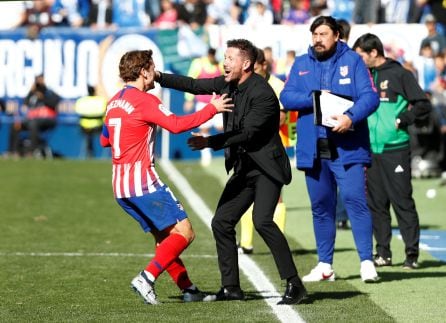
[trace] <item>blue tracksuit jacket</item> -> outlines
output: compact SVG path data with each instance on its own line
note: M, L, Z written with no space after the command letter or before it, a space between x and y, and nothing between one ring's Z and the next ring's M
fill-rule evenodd
M344 43L338 40L336 51L330 62L330 73L322 73L321 65L314 56L313 47L309 48L308 53L296 58L285 86L280 95L280 100L286 110L299 111L297 126L297 142L296 149L297 169L312 168L317 155L316 149L318 133L314 121L312 92L316 90L328 90L334 93L353 97L354 105L346 112L353 122L354 131L349 131L343 134L339 134L328 131L328 137L334 142L342 164L346 165L360 163L366 165L370 164L371 160L369 133L367 123L367 117L376 110L379 104L379 98L371 76L361 57ZM330 77L332 78L324 81L330 88L321 88L322 78Z

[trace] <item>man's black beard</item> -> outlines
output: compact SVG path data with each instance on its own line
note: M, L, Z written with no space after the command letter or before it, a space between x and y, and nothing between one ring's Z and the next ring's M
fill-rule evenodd
M336 50L336 44L338 43L335 43L331 48L325 51L319 52L313 49L317 60L322 61L324 61L332 57Z

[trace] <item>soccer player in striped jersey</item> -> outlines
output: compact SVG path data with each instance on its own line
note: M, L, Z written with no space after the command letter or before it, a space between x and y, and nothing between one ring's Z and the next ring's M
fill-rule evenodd
M125 53L120 60L119 67L120 76L126 85L108 102L104 124L100 140L103 147L111 147L113 166L112 184L115 198L119 205L139 223L144 231L152 233L156 242L155 255L144 270L132 280L131 286L144 300L148 304L158 304L154 288L154 282L165 269L183 292L183 301L192 301L213 300L210 296L206 297L190 280L186 269L179 256L194 239L194 231L182 206L170 190L161 180L155 169L154 149L156 141L157 126L162 127L173 133L177 133L193 129L221 112L230 112L233 105L225 94L218 98L214 95L208 105L198 112L183 116L177 116L169 111L156 96L146 92L154 88L155 67L151 50L136 50Z

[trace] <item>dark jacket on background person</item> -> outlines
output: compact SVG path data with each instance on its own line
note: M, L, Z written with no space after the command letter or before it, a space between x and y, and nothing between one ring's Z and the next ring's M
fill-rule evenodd
M385 63L371 70L375 83L380 95L380 104L379 109L369 116L368 120L370 131L370 140L373 153L381 153L389 150L405 148L409 148L409 141L410 137L407 128L410 125L420 123L428 119L432 109L431 104L426 95L411 72L407 70L399 63L393 59L387 58ZM395 128L395 122L399 118L399 127Z

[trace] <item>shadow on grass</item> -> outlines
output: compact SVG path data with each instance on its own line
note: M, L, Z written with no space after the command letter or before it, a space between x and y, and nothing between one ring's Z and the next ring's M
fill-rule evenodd
M379 273L382 282L391 281L397 281L410 279L425 278L441 278L446 277L446 273L444 272L426 272L418 271L412 270L414 271L410 271L388 272L383 272Z
M423 230L431 230L440 229L443 227L439 225L431 225L433 224L428 225L424 224L420 224L420 229ZM392 230L399 230L399 226L396 224L394 224L391 226Z
M340 300L349 298L353 298L359 296L364 295L364 293L357 291L339 291L319 292L311 292L300 304L312 304L312 303L324 300ZM270 299L277 299L277 302L279 302L282 296L270 295L266 295L262 293L270 294L268 291L259 291L249 290L245 292L245 301L252 301ZM168 299L177 302L182 302L182 296L169 296ZM214 294L211 292L204 292L207 294ZM239 302L238 300L234 302Z
M286 209L288 211L299 211L308 210L311 214L311 207L307 206L302 207L298 206L290 206L292 207L287 206Z
M359 291L335 291L323 292L317 291L319 292L314 292L309 294L308 298L303 302L301 303L306 304L311 304L311 303L323 300L341 300L349 298L352 298L363 295L365 294Z
M394 281L400 281L409 279L428 278L441 278L446 277L446 272L438 272L440 271L432 272L428 272L421 270L424 268L433 268L445 266L446 264L441 262L431 261L426 261L421 264L419 269L409 270L401 269L397 271L378 271L380 279L377 283L387 282ZM344 280L357 279L361 276L358 275L352 275L340 278Z
M313 255L317 256L317 250L315 249L295 249L291 251L293 255ZM355 248L336 248L334 253L350 252L355 250Z

